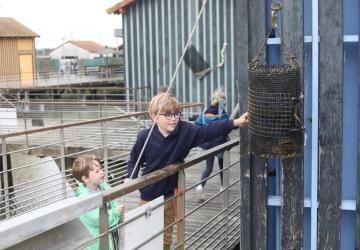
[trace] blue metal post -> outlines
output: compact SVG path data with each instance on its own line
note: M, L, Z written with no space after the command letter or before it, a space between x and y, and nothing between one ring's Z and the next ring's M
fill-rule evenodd
M312 3L312 136L311 168L311 250L316 250L317 246L317 210L318 206L317 202L318 182L318 101L319 83L318 68L319 64L318 60L319 54L319 40L318 17L318 0L313 0Z

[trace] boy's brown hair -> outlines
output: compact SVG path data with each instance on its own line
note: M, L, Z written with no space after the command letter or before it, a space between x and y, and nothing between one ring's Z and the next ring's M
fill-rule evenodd
M150 102L148 109L149 115L156 115L159 111L165 113L178 113L180 110L180 105L176 97L166 93L160 93L155 96L154 96ZM161 109L160 111L160 107L163 102L163 104Z
M89 177L89 171L92 170L93 170L93 162L96 161L97 161L101 167L101 163L99 158L98 158L94 155L88 154L90 155L82 155L77 158L74 162L72 166L72 174L76 180L83 183L82 177L85 176L85 177Z

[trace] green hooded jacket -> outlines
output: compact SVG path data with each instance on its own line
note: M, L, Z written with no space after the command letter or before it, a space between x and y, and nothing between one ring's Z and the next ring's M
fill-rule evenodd
M81 216L80 215L80 220L85 226L93 237L97 237L99 234L99 209L97 208ZM108 205L108 213L109 219L108 223L110 228L118 224L122 214L118 211L117 206L118 205L117 201L113 200ZM80 183L78 188L76 192L76 197L81 197L90 195L96 193L96 192L88 188L82 183ZM100 245L99 240L86 248L88 250L100 250ZM109 184L103 182L99 186L101 190L106 190L110 188ZM112 244L111 237L109 237L109 249L112 250Z

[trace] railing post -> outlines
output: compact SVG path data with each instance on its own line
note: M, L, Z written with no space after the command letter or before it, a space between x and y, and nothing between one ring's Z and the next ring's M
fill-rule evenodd
M24 113L24 122L25 132L27 129L27 117L26 113L29 112L30 108L29 110L29 92L26 91L25 94L24 110L23 115ZM27 153L29 153L29 143L28 134L25 135L26 139L26 143Z
M109 241L108 222L108 213L106 203L99 209L99 219L100 231L100 235L104 233L107 233L102 237L100 239L100 249L109 249Z
M9 218L10 216L10 200L9 193L8 174L8 168L7 155L6 138L3 138L2 141L2 154L3 170L4 188L5 209L6 214L6 218ZM0 184L0 190L1 188L1 182ZM0 178L1 180L1 176Z
M60 109L60 121L62 125L63 123L63 114L62 105L61 103L59 107Z
M66 197L66 173L65 156L65 143L64 128L60 128L60 165L61 175L63 180L62 182L64 193L64 197Z
M29 154L29 140L27 132L25 135L26 143L27 154L28 152ZM24 116L24 127L25 131L29 130L27 128L27 121L25 113Z
M225 238L224 245L224 249L228 249L228 241L229 237L228 232L228 228L229 220L228 222L229 212L229 183L230 159L230 155L229 150L225 150L223 156L223 185L224 189L223 194L222 208L224 211L224 217L223 221L224 225L224 240Z
M180 195L177 198L177 208L176 206L177 213L177 218L180 222L177 222L177 242L179 246L177 249L184 250L185 230L185 218L184 220L185 212L185 196L184 192L185 188L185 175L184 170L183 170L178 173L178 190Z
M105 176L105 180L108 181L108 172L109 174L108 167L108 151L107 144L108 146L107 129L106 123L107 122L103 121L101 123L102 134L103 152L103 160Z

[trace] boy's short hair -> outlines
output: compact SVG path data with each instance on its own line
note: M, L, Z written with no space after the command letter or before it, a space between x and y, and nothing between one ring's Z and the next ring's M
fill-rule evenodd
M101 164L100 159L95 156L96 155L89 154L87 155L82 155L77 158L74 162L72 166L72 174L76 180L83 183L82 177L85 176L85 177L89 177L89 171L92 170L93 170L93 162L96 161L97 161L101 167Z
M172 95L165 93L160 93L155 96L154 96L150 102L148 109L150 115L157 114L159 111L165 113L178 113L180 110L180 105L177 99L177 98ZM161 104L162 106L161 111L160 108Z
M225 92L224 94L223 90L219 89L216 89L213 94L211 98L211 104L214 106L218 105L219 101L218 100L219 97L224 99L226 98L225 96Z

